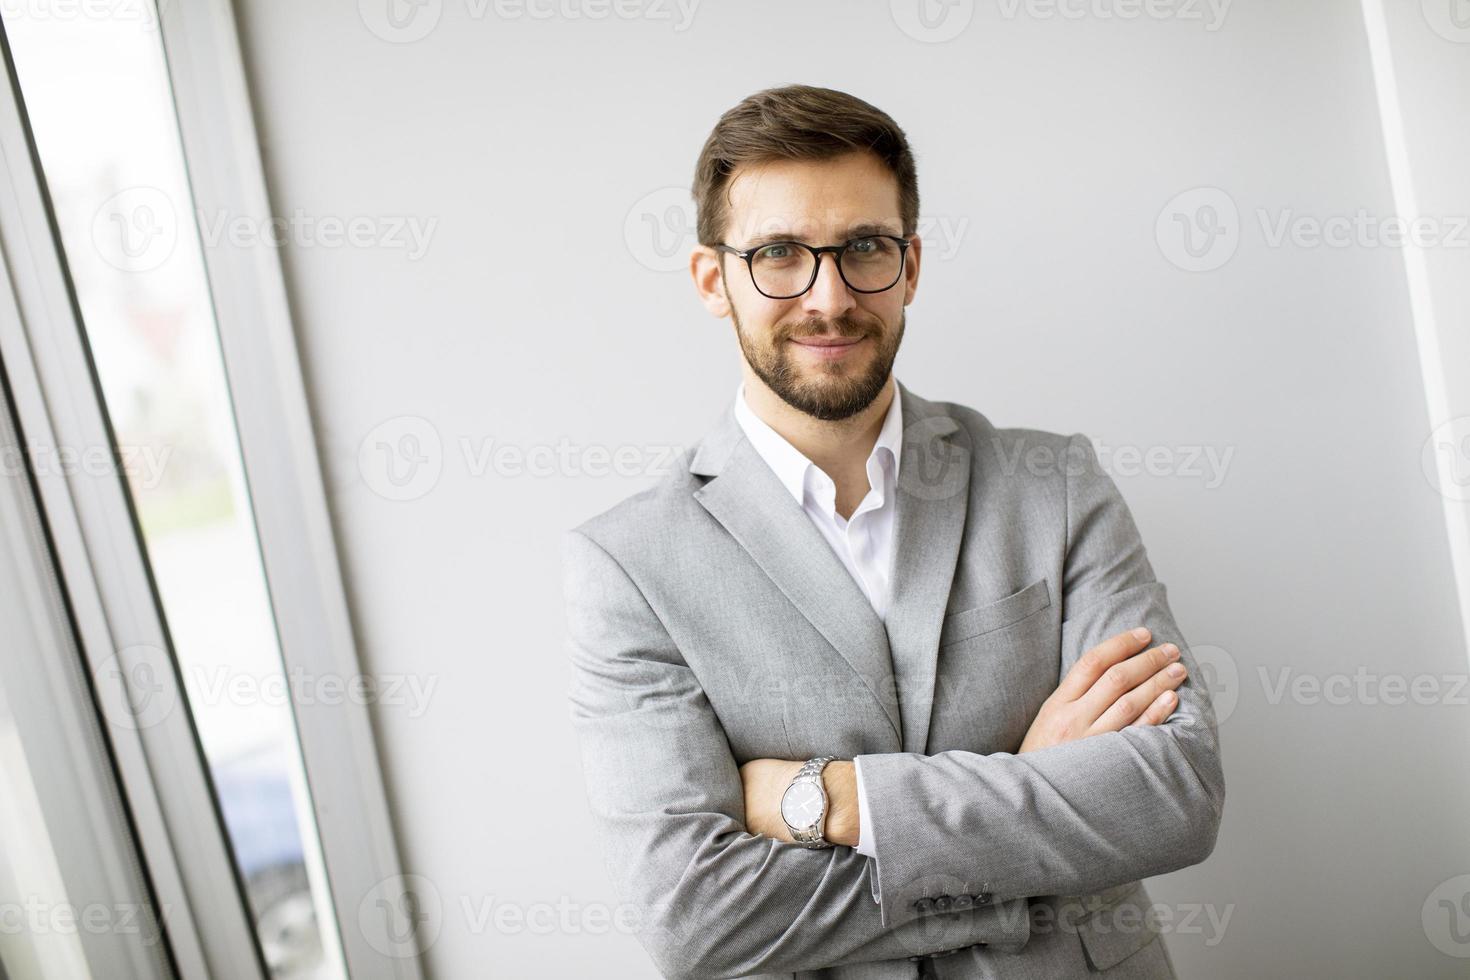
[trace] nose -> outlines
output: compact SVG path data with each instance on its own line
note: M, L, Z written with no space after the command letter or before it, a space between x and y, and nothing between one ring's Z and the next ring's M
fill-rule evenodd
M803 309L809 314L818 314L827 318L835 318L854 308L857 304L854 296L840 275L836 254L831 252L818 255L817 276L810 290L803 297Z

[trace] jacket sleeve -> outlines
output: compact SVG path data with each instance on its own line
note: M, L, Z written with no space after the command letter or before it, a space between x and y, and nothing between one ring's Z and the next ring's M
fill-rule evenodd
M1023 946L1031 930L1026 903L883 921L872 896L869 859L844 846L814 850L747 832L744 822L744 794L737 763L708 698L653 609L623 567L587 534L575 529L563 538L564 583L571 669L569 697L590 807L615 891L639 938L665 977L721 977L802 971L850 963L892 959L986 942L1011 950Z
M928 756L904 752L860 756L875 846L879 900L885 914L950 894L950 882L989 893L1000 903L1019 896L1083 895L1202 862L1214 847L1223 806L1224 786L1214 713L1202 672L1175 622L1163 584L1156 580L1134 521L1113 480L1100 467L1090 441L1074 433L1066 456L1066 552L1063 567L1062 676L1091 646L1139 624L1152 630L1151 646L1174 641L1189 672L1173 714L1162 725L1129 727L1024 754L947 751Z

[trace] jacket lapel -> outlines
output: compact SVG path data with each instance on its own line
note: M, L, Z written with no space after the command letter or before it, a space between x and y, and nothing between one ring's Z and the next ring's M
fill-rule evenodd
M693 494L855 671L884 712L904 751L924 751L933 695L938 639L962 537L969 483L970 451L949 438L960 426L931 403L912 394L900 383L905 428L896 502L893 595L885 625L831 547L746 438L730 405L699 446L689 466L692 473L713 477ZM893 698L896 680L903 707Z
M970 496L971 451L965 444L968 434L935 404L914 395L899 383L904 415L902 457L899 468L894 537L893 593L885 622L900 696L903 751L925 753L934 695L939 638L957 566Z

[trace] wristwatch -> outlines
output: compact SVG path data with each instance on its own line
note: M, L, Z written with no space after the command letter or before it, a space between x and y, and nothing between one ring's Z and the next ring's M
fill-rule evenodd
M834 760L836 756L825 756L809 759L795 775L781 798L780 807L781 816L795 841L809 848L822 848L834 846L823 835L827 806L827 797L821 775L826 764Z

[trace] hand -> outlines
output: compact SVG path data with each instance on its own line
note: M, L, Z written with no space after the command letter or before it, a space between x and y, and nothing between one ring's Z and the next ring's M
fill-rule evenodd
M792 761L765 758L752 760L739 767L745 799L745 821L748 832L788 843L795 843L779 812L781 798L806 760ZM859 837L859 824L854 765L851 760L832 760L823 769L823 787L827 794L827 810L824 822L824 838L836 845L856 847Z
M1155 725L1164 722L1178 705L1174 689L1184 682L1186 672L1182 664L1174 664L1179 655L1177 646L1167 643L1140 653L1152 634L1141 626L1142 636L1126 630L1089 650L1071 669L1055 692L1046 700L1029 729L1018 754L1136 725ZM1177 677L1170 674L1169 667L1179 666Z

